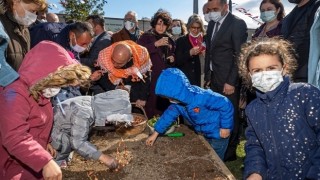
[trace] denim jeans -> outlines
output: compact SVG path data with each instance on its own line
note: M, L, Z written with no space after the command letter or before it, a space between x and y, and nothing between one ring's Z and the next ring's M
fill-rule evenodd
M212 139L206 138L207 141L218 155L222 161L224 159L224 155L228 146L229 138L228 136L228 138L214 139Z

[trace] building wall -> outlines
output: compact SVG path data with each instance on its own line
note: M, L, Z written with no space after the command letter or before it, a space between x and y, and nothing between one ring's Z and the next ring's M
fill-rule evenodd
M124 25L123 18L117 18L105 17L105 26L107 31L117 32L118 31L122 29ZM146 31L151 28L150 23L150 19L144 18L142 20L138 20L138 26L141 30ZM65 22L65 15L63 14L57 14L60 20L60 22Z
M116 32L122 29L124 25L123 18L117 18L105 17L105 26L107 31L108 31ZM151 27L150 23L150 19L146 18L141 19L143 20L138 20L139 25L138 26L142 31L146 31L150 29ZM255 31L255 29L248 29L248 39L246 40L250 41L252 36ZM59 16L60 22L65 22L64 14L56 14Z

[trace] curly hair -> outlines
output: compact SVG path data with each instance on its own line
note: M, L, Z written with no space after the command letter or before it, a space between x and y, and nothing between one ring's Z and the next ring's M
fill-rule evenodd
M7 11L12 11L13 4L13 0L0 0L0 14L4 14ZM33 3L38 5L39 6L38 11L42 11L48 8L48 4L47 4L46 0L21 0L25 3L28 4Z
M42 79L30 88L29 90L31 94L37 102L42 91L43 90L47 88L58 87L75 86L79 85L84 87L88 87L90 85L90 81L91 69L86 66L84 66L80 64L74 64L58 68L55 72L51 73L46 77Z
M160 19L164 22L162 23L167 26L167 30L169 28L172 22L171 14L167 11L162 9L159 9L154 15L151 20L150 23L151 27L154 28L155 28L156 25L159 19Z
M291 45L288 41L278 38L268 38L266 39L253 41L245 44L242 47L241 52L239 58L239 73L242 78L243 82L247 87L251 88L252 84L249 69L249 61L254 57L256 57L262 55L267 55L278 56L280 61L282 65L285 65L285 74L291 77L297 67L297 62L295 58L295 53L292 44Z

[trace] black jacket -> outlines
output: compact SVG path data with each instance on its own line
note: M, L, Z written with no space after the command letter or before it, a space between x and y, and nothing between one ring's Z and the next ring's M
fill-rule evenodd
M294 75L294 81L299 82L307 82L308 70L308 61L310 45L310 29L313 23L314 19L314 15L317 9L320 5L320 0L310 0L308 3L301 7L296 6L286 17L283 21L281 32L284 38L288 40L294 44L294 47L297 54L298 67Z
M91 46L89 51L86 55L85 57L81 57L80 60L81 63L89 67L93 70L95 69L94 67L94 63L95 63L98 57L99 53L102 49L106 48L111 45L111 40L109 35L105 32L104 32L97 36L96 38Z
M241 45L246 42L247 36L247 27L245 21L229 13L225 18L219 29L216 34L212 43L211 39L215 22L211 21L209 22L207 30L206 46L205 65L205 81L211 81L211 83L220 88L223 89L224 84L226 83L233 86L238 86L239 82L237 59L241 49ZM212 66L212 72L210 67L210 63Z
M192 46L189 40L189 35L185 35L181 37L176 41L176 48L175 55L176 61L175 65L186 75L192 85L196 85L200 87L201 85L201 68L199 55L194 56L190 56L190 49L192 49Z

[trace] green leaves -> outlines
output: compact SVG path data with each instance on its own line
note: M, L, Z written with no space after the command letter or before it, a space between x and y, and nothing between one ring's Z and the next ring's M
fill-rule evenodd
M103 17L104 13L103 8L106 3L107 5L107 1L105 0L60 0L60 4L64 7L66 16L66 20L73 20L80 21L84 21L87 16L90 15L95 14L102 15Z

